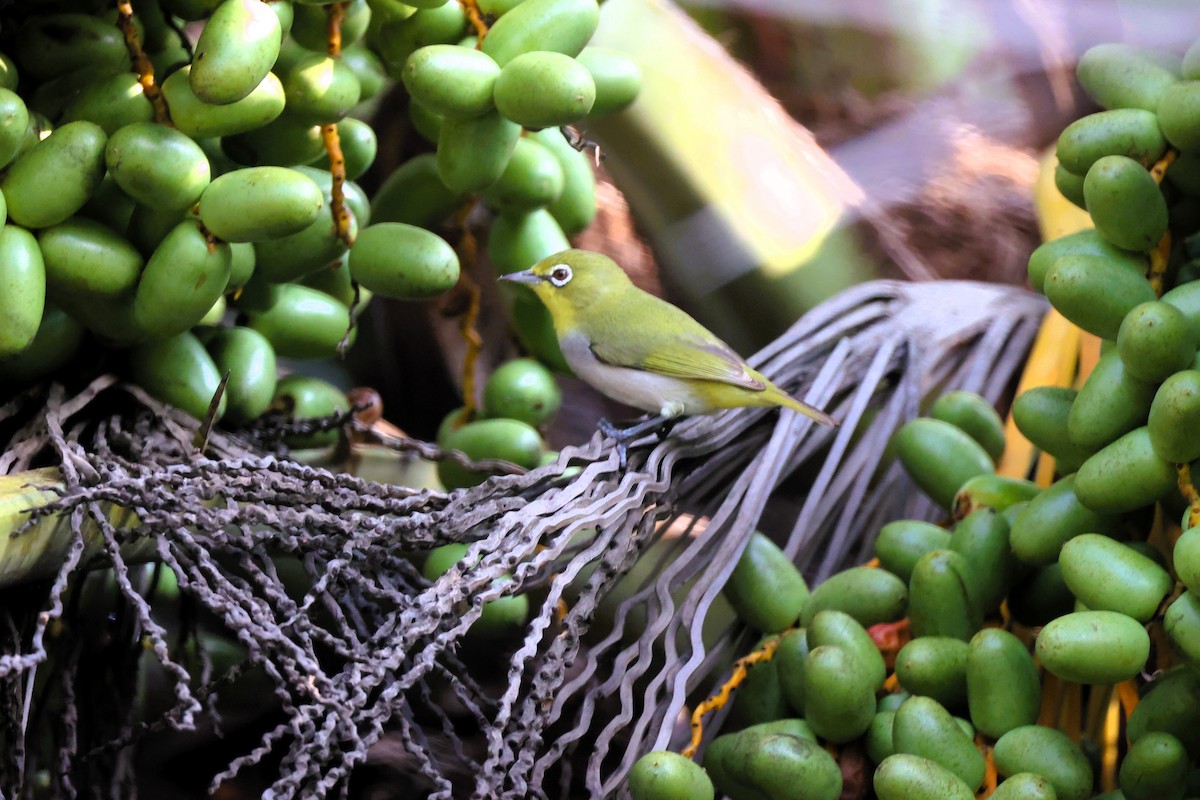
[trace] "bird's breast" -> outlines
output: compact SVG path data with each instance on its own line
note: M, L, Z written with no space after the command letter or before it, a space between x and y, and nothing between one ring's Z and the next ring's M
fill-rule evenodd
M578 377L608 397L650 413L691 414L705 413L711 410L706 400L698 395L691 384L685 380L640 369L607 364L596 358L590 347L590 340L579 334L569 334L559 339L559 344L565 360Z

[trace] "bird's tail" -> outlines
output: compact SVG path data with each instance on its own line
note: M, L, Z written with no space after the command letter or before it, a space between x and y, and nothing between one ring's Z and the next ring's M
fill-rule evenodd
M824 411L797 399L774 386L778 393L777 398L780 405L794 410L814 420L820 424L835 427L839 425L838 421Z

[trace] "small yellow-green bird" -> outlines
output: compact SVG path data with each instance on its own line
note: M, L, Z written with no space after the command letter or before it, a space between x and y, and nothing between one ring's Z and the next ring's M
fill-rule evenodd
M685 415L705 414L728 408L759 406L788 407L828 426L838 423L821 410L793 398L747 364L736 352L681 309L635 287L616 262L601 253L572 249L548 257L529 269L501 276L501 280L530 285L551 316L563 358L579 378L611 398L659 416L653 425ZM628 440L628 434L645 432L651 428L641 424L618 439ZM616 431L609 426L602 426L610 436Z

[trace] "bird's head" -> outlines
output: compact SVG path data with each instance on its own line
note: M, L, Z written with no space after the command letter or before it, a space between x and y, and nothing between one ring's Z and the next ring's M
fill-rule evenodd
M501 280L530 286L555 318L568 317L589 305L607 293L627 288L631 284L628 276L612 259L600 253L576 249L570 249L545 258L530 269L501 276Z

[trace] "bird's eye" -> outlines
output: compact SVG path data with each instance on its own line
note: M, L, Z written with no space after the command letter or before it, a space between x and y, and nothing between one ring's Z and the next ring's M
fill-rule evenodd
M551 283L558 287L562 287L572 279L572 271L567 265L557 265L550 273L549 278Z

